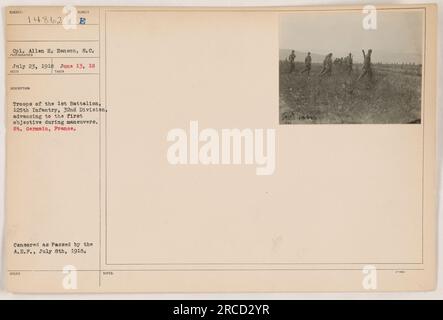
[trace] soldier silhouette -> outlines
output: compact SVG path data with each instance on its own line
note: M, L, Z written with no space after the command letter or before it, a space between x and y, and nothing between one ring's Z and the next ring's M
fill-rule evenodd
M305 58L305 67L301 72L301 74L305 73L306 71L309 77L310 74L311 66L312 61L311 54L312 53L308 52L306 57Z
M323 67L319 75L322 76L322 77L327 75L330 76L332 72L332 63L333 65L332 57L332 53L329 53L325 58L323 62Z
M372 53L372 49L369 49L366 55L364 48L362 51L364 59L363 65L362 72L358 78L357 81L359 80L366 75L368 76L369 80L372 80L373 73L372 70L371 57Z
M295 59L296 57L295 52L293 49L291 53L288 58L288 59L290 63L290 68L289 73L292 73L295 69Z
M352 74L353 68L353 60L352 53L348 53L350 54L346 57L346 67L348 74Z

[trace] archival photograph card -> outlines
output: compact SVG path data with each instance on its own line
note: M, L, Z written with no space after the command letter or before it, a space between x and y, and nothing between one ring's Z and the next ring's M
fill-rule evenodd
M6 121L7 137L5 277L8 291L19 293L134 292L329 292L428 291L436 286L436 48L437 14L436 5L418 5L208 8L134 7L6 7Z

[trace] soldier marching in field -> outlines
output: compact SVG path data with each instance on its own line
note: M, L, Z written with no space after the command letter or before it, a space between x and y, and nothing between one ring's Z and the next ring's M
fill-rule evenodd
M362 72L358 78L357 81L361 79L363 76L367 75L370 81L371 79L372 81L372 74L373 76L372 70L371 57L372 53L372 49L369 49L367 54L365 54L364 48L362 51L363 53L364 60L363 65Z
M329 53L325 58L323 62L323 67L319 75L323 77L323 76L327 75L330 76L332 71L332 63L333 65L332 57L332 53Z
M296 57L295 52L293 49L291 53L288 58L288 59L290 63L290 68L289 73L293 73L291 72L295 71L295 59Z
M312 61L311 54L312 53L308 52L306 57L305 58L305 67L301 72L301 74L305 73L306 71L309 77L310 74L311 66Z

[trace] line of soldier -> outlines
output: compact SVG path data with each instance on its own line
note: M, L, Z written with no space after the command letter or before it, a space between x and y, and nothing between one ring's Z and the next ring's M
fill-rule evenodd
M362 71L357 80L357 81L366 75L372 81L372 66L371 61L372 49L369 49L366 54L363 48L362 52L364 60L363 63ZM332 58L333 54L330 53L325 56L323 63L322 69L319 74L319 77L330 76L332 72L332 67L333 63ZM349 55L344 58L335 59L335 63L344 65L349 75L352 73L353 67L353 57L350 52ZM308 52L304 60L305 66L303 70L301 70L300 74L306 73L310 75L312 60L311 54L312 53ZM289 73L295 72L295 60L296 56L294 50L292 50L288 58L290 64L290 68Z

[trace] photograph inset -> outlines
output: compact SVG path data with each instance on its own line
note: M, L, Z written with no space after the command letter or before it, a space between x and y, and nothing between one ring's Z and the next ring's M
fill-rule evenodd
M363 22L365 15L361 10L343 12L289 13L280 15L279 64L279 124L421 124L422 67L423 51L423 12L418 10L377 10L375 28L365 28Z

